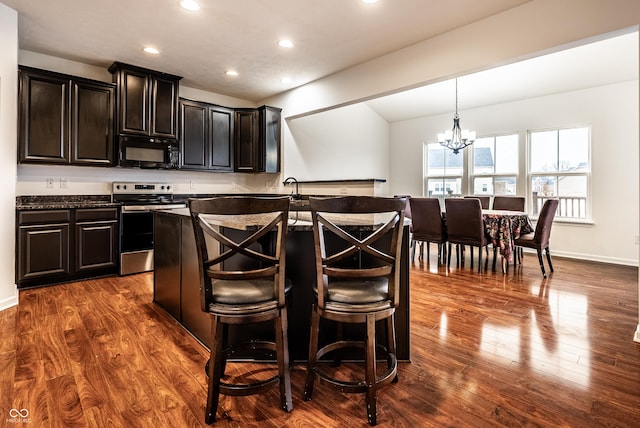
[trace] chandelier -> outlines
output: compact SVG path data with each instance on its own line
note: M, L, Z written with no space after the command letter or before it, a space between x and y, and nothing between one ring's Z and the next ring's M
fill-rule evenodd
M463 149L474 142L476 136L475 132L460 128L460 120L458 114L458 88L457 77L455 80L455 113L453 126L451 130L447 130L443 133L438 133L438 143L447 148L452 150L454 154L458 154L461 149Z

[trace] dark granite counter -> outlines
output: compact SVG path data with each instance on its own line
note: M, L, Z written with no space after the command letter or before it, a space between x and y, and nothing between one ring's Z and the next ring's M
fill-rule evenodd
M69 209L80 208L116 208L122 205L118 203L111 202L111 195L40 195L36 196L16 196L16 209L20 211L35 210Z

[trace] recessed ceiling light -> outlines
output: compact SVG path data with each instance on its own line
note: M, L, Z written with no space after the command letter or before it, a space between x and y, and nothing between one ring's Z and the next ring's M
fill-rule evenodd
M233 70L229 70L225 72L226 75L233 76L238 76L238 72Z
M370 4L376 3L379 1L377 0L362 0L363 3Z
M292 41L287 39L283 39L278 42L278 44L279 46L285 48L293 48L294 45Z
M293 81L291 77L282 77L280 81L282 82L280 83L286 83L284 84L292 83L292 81Z
M200 7L198 3L194 0L183 0L180 2L180 6L187 10L192 11L196 11L200 10Z
M156 55L157 55L160 53L159 50L153 47L146 47L142 50L145 50L143 51L149 54Z

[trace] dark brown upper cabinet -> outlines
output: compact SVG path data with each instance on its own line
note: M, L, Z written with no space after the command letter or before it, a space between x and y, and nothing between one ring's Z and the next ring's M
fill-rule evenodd
M234 113L232 109L202 102L181 99L179 103L179 127L181 158L180 169L224 171L233 171L233 149Z
M280 171L280 157L281 109L268 106L262 106L256 109L235 109L235 172L260 172L275 173Z
M19 162L103 166L113 166L113 122L115 102L115 86L111 84L28 67L19 67Z
M179 81L181 77L118 62L114 62L109 69L118 88L117 127L118 134L141 135L165 138L177 138Z

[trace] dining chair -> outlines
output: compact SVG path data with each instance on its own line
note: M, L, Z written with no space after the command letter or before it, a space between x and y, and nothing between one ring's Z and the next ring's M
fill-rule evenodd
M482 209L489 209L490 207L491 196L471 195L466 195L468 196L464 196L464 198L474 198L480 200L481 205Z
M534 232L522 235L515 240L515 245L521 247L531 248L536 250L541 270L544 278L548 278L544 266L542 254L542 250L545 250L550 272L554 272L549 249L549 242L552 225L558 206L560 200L553 198L545 201L538 217L537 223Z
M471 266L473 269L473 247L479 247L478 264L478 272L482 272L482 248L484 248L486 254L485 265L488 265L488 246L489 242L486 235L483 221L481 204L479 198L445 198L447 232L449 245L448 246L447 266L449 269L451 257L451 245L456 244L458 249L456 253L459 264L465 244L471 246Z
M189 207L196 241L201 292L201 309L212 317L211 327L212 343L209 360L206 367L208 376L208 393L204 421L209 424L215 421L220 394L240 396L260 393L279 383L280 391L280 407L288 413L293 408L291 392L287 329L287 311L285 297L289 287L285 278L286 260L285 246L289 205L289 197L268 198L248 197L218 197L205 199L189 199ZM228 357L237 352L263 351L274 353L277 361L277 374L270 378L249 383L223 383ZM253 337L248 343L229 343L228 326L273 321L275 332L275 342Z
M519 211L525 211L525 197L516 196L496 195L493 199L493 209L496 210ZM521 260L523 255L523 251L522 247L515 246L514 250L514 254L516 259L514 259L514 266L516 265L516 261L521 263ZM494 260L494 266L495 264L495 258Z
M525 197L516 196L512 196L496 195L493 199L493 209L496 210L521 211L525 211Z
M304 400L311 400L316 377L337 387L341 392L354 393L364 393L369 425L377 424L377 390L384 385L397 381L397 366L394 318L400 295L399 285L401 248L406 199L365 196L349 196L330 198L309 198L312 216L315 249L316 275L312 312L307 374L304 389ZM321 360L325 354L342 352L346 348L356 348L364 351L364 377L354 380L337 378L334 371L327 368L327 364L335 364L339 359L333 361ZM352 337L344 338L339 333L335 341L325 344L319 349L320 319L330 320L342 324L364 324L364 340ZM386 329L386 347L376 339L376 321L383 321ZM379 374L376 367L376 350L387 362L386 372ZM361 225L354 227L354 222ZM361 220L351 217L359 216Z
M444 263L446 255L447 230L443 219L439 200L436 198L411 198L409 201L412 211L412 263L415 259L416 248L419 242L420 248L419 258L422 259L423 255L423 243L426 243L427 249L427 260L429 260L429 251L430 243L436 243L438 247L438 264Z

